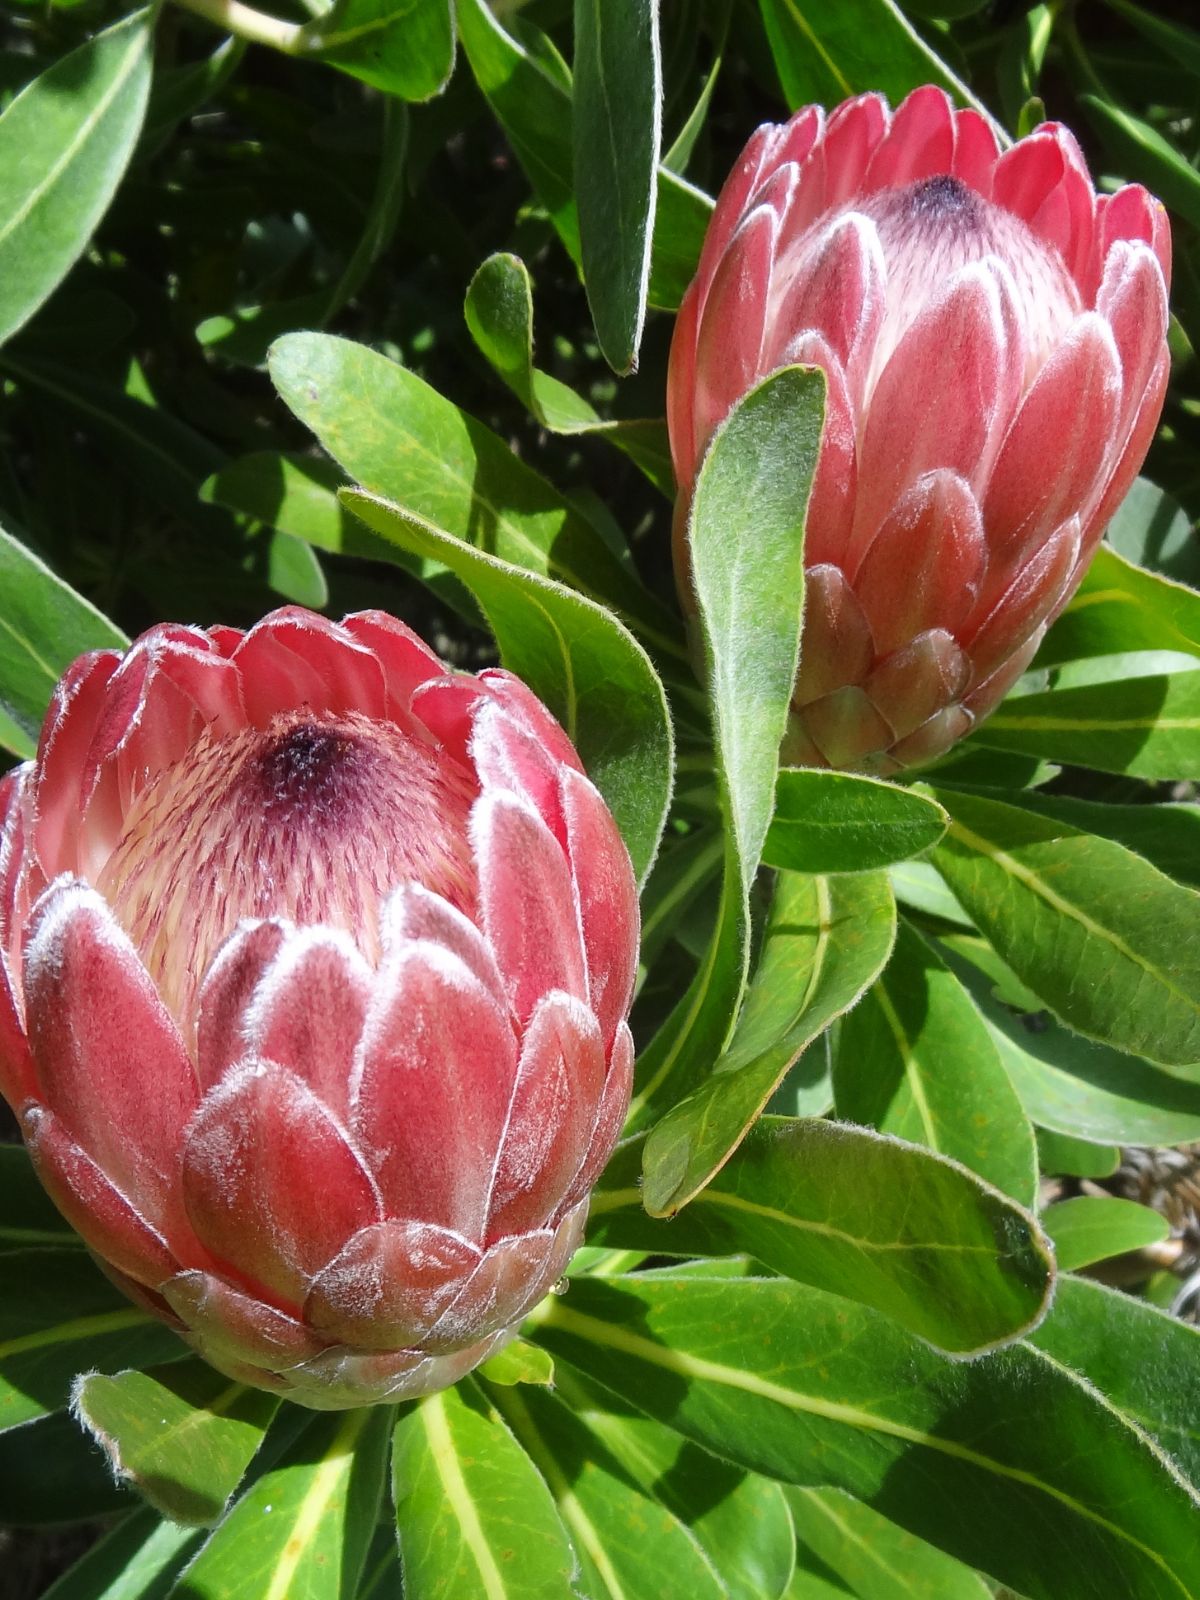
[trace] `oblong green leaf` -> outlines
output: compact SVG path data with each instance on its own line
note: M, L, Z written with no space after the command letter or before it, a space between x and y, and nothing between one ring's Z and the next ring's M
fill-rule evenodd
M28 84L0 116L0 342L4 341L37 310L83 252L115 192L134 149L145 112L150 83L151 11L143 8L78 47Z
M551 1394L505 1393L493 1397L502 1415L549 1487L576 1550L587 1592L597 1600L630 1600L634 1596L653 1594L657 1600L725 1600L726 1591L706 1552L687 1526L645 1490L566 1404Z
M1040 664L1054 664L1080 658L1131 651L1173 649L1200 656L1200 594L1185 584L1138 566L1104 544L1097 551L1074 598L1052 628L1037 658Z
M1142 182L1195 226L1200 226L1200 174L1180 152L1150 124L1104 97L1083 92L1078 99L1103 142L1119 161L1121 171Z
M75 1249L33 1249L0 1255L0 1433L65 1406L75 1374L90 1368L167 1361L187 1356L187 1349L163 1323L133 1305L103 1276L86 1255Z
M523 569L557 579L620 611L652 643L681 659L677 622L615 555L585 517L572 510L552 486L522 463L492 431L474 420L409 371L363 345L317 332L286 335L272 347L269 371L283 399L358 485L445 530L448 535Z
M548 1488L529 1457L473 1380L429 1397L403 1413L395 1426L392 1460L393 1488L406 1600L563 1600L574 1592L575 1554Z
M603 793L620 828L640 883L654 860L669 804L673 765L673 736L663 688L646 654L615 617L594 602L549 579L508 564L375 497L356 491L343 491L344 502L370 528L414 554L446 564L469 587L478 600L496 636L504 663L534 689L556 714L575 745L591 779Z
M735 1154L679 1215L666 1222L647 1216L637 1184L637 1140L620 1148L592 1199L589 1241L664 1254L708 1256L747 1252L773 1270L880 1310L926 1341L949 1352L970 1353L1017 1337L1043 1316L1052 1287L1053 1263L1048 1244L1032 1215L958 1165L911 1144L860 1128L822 1120L762 1118Z
M824 377L817 369L783 368L749 391L717 429L697 477L688 526L688 548L704 666L711 696L718 791L727 826L721 907L710 945L694 981L642 1058L631 1115L635 1125L675 1099L715 1065L734 1023L748 969L748 900L771 816L781 742L785 728L798 658L803 588L803 531L824 414Z
M793 1567L794 1539L790 1515L780 1485L712 1456L569 1367L558 1372L557 1391L637 1482L690 1527L724 1581L730 1600L779 1600L788 1584Z
M60 676L75 657L91 649L126 647L128 638L19 542L0 527L0 592L5 597L0 617L0 742L20 757L32 757L51 693Z
M853 1497L837 1489L791 1487L787 1492L799 1543L815 1554L859 1600L992 1600L992 1592L980 1576L931 1545L914 1537Z
M572 97L569 85L546 69L526 47L506 31L485 0L457 0L459 37L477 82L499 120L540 201L544 205L570 257L578 264L581 258L579 227L573 186ZM713 203L707 195L665 168L658 169L657 203L647 298L652 306L676 310L694 273Z
M518 1338L503 1346L478 1369L479 1376L485 1378L492 1384L509 1385L523 1384L554 1385L554 1364L544 1350Z
M874 870L911 857L935 844L945 831L946 819L940 807L919 794L873 778L827 770L787 768L778 773L774 812L763 850L763 862L774 867L819 874Z
M976 1362L947 1361L877 1313L788 1280L711 1280L680 1276L576 1281L566 1298L549 1297L534 1315L535 1336L556 1354L704 1446L786 1482L842 1487L899 1525L1035 1600L1096 1600L1112 1590L1133 1600L1184 1600L1200 1592L1200 1519L1197 1500L1155 1447L1088 1383L1029 1345L1018 1345Z
M1163 51L1170 60L1183 66L1194 77L1200 78L1200 34L1134 5L1125 0L1106 0L1106 4Z
M1068 1175L1087 1178L1102 1178L1114 1175L1121 1163L1121 1152L1118 1146L1078 1138L1039 1127L1035 1130L1041 1170L1048 1175Z
M919 934L902 923L890 962L859 1005L842 1020L834 1056L833 1085L838 1115L924 1145L957 1160L1027 1205L1035 1202L1037 1179L1036 1151L1032 1131L984 1021L964 988Z
M371 532L341 504L336 491L346 483L345 473L332 461L296 454L263 450L237 458L208 478L200 488L200 498L253 518L284 535L330 553L396 565L420 579L450 609L472 623L479 623L479 612L468 591L450 571L412 556Z
M1028 755L1051 757L1072 764L1149 779L1186 779L1200 777L1200 674L1200 670L1130 678L1009 698L980 728L974 737L983 744Z
M1064 1271L1075 1271L1096 1262L1164 1240L1171 1233L1167 1219L1149 1207L1116 1197L1081 1195L1060 1201L1046 1208L1041 1215L1042 1225L1053 1242L1059 1266Z
M301 29L296 52L315 56L379 90L410 101L423 101L440 92L450 77L454 61L454 22L450 0L337 0L333 6Z
M960 104L984 109L967 88L917 34L893 0L846 0L835 6L820 0L760 0L761 13L785 95L793 109L812 102L832 107L858 93L878 89L895 105L914 88L926 83L938 83Z
M220 1598L245 1595L249 1587L260 1600L313 1600L354 1595L380 1511L392 1410L388 1405L315 1415L272 1466L254 1481L210 1535L180 1581L178 1594Z
M1032 1344L1087 1377L1117 1409L1152 1436L1196 1486L1200 1484L1200 1331L1142 1301L1085 1279L1066 1277L1060 1281L1052 1313L1031 1337Z
M560 380L534 366L532 285L526 265L513 254L498 252L483 262L468 287L464 308L467 325L478 348L500 376L546 429L564 434L589 433L605 438L623 450L667 497L674 497L675 485L665 422L659 419L603 420L588 401Z
M949 832L932 857L952 889L1013 971L1061 1018L1079 1032L1195 1078L1200 1067L1200 893L1178 885L1122 846L999 802L947 789L934 791L951 816Z
M230 1380L196 1358L151 1372L127 1371L111 1377L92 1372L77 1379L72 1392L72 1409L106 1453L115 1476L135 1488L150 1504L175 1523L202 1526L218 1519L238 1485L279 1405L278 1397Z
M711 1077L664 1116L649 1134L644 1153L644 1204L654 1215L673 1215L696 1194L731 1154L798 1058L828 1025L850 1007L876 977L890 954L895 932L895 908L886 877L873 873L824 878L781 872L767 922L762 952L728 1051Z
M1084 800L1067 796L1025 791L1008 797L1026 809L1067 822L1082 831L1112 839L1152 863L1162 873L1194 888L1200 888L1200 810L1194 802L1124 805Z
M645 316L660 155L662 82L657 0L575 0L574 60L572 108L573 170L584 281L601 351L615 371L624 374L635 368Z
M1092 1140L1169 1145L1200 1139L1200 1085L1184 1081L1138 1058L1085 1038L1063 1026L1046 1010L1027 1016L1000 1001L988 976L963 956L968 946L956 942L953 948L940 945L950 965L969 990L985 1019L1009 1076L1029 1116L1039 1126L1067 1136Z
M148 1507L124 1519L103 1537L45 1591L41 1600L163 1600L178 1574L194 1552L201 1537L195 1530L165 1522Z

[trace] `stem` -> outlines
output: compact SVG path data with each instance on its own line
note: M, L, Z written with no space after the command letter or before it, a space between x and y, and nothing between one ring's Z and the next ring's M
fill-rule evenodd
M263 44L289 55L299 54L303 50L302 25L284 21L257 10L237 0L176 0L182 7L204 18L223 30L251 42Z

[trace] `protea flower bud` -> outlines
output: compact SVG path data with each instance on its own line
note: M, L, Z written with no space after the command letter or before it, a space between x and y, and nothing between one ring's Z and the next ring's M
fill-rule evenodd
M987 120L930 86L913 92L893 115L879 95L862 95L826 115L808 106L784 125L759 127L721 193L674 335L668 386L668 418L680 496L675 559L687 604L686 517L691 485L710 436L741 394L786 363L819 364L828 376L827 414L807 526L805 632L785 760L886 773L939 756L993 708L1031 659L1047 625L1072 594L1104 529L1139 469L1158 421L1169 371L1166 344L1170 237L1164 209L1138 185L1098 198L1073 135L1050 122L1001 154Z
M580 1237L590 1190L618 1134L628 1103L633 1049L626 1019L635 971L639 912L630 862L612 818L562 730L529 690L505 672L451 674L407 627L378 612L334 623L287 608L248 631L157 626L127 652L81 657L57 687L36 758L0 782L0 1081L44 1184L112 1277L226 1374L324 1409L408 1396L451 1383L492 1351L561 1274Z

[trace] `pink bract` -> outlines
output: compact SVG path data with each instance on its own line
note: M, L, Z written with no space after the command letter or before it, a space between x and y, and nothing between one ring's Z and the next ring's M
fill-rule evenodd
M1048 624L1072 595L1107 524L1137 474L1158 423L1168 376L1169 227L1163 207L1138 185L1098 197L1073 134L1049 122L1002 153L988 121L927 86L913 92L894 113L878 94L860 95L827 115L814 105L754 134L719 197L696 275L679 312L670 360L667 414L679 493L674 552L685 605L690 605L686 524L692 485L711 435L741 396L771 371L790 363L818 364L827 376L826 421L807 524L804 640L784 760L889 773L940 756L993 708L1030 661Z
M450 1384L488 1355L559 1278L580 1239L590 1193L628 1110L633 1054L628 1024L639 932L636 883L615 823L563 731L528 688L504 671L454 674L404 625L379 612L337 623L288 607L248 631L157 626L122 656L108 650L78 659L57 687L36 758L0 781L0 1082L46 1188L116 1282L227 1374L323 1409L401 1398Z

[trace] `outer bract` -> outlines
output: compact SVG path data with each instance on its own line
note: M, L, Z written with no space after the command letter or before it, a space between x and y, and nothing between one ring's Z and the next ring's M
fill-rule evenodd
M973 110L956 111L940 89L921 87L894 112L873 93L846 102L830 115L808 106L785 125L759 127L720 195L697 272L679 314L671 356L667 410L680 497L676 528L676 567L688 603L686 523L691 486L711 434L741 395L772 370L794 362L820 365L828 377L826 422L807 526L804 641L784 759L800 764L889 772L938 757L993 708L1030 661L1048 624L1071 596L1105 527L1142 463L1160 414L1169 369L1166 344L1170 238L1164 209L1138 185L1098 198L1073 135L1051 122L1001 154L989 124Z
M628 1106L633 1048L626 1020L636 963L639 912L630 862L611 816L558 725L524 685L502 671L452 675L408 628L378 612L334 623L288 608L249 631L155 627L127 652L83 656L58 685L36 759L0 781L0 1078L45 1186L114 1279L226 1374L326 1409L415 1395L451 1383L490 1353L558 1279L581 1236L590 1190L615 1141Z

